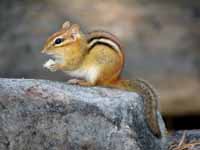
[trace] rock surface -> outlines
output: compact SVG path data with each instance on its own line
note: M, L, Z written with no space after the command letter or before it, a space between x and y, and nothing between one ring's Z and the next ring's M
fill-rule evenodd
M0 149L4 150L84 150L158 150L163 149L165 138L159 139L152 135L144 120L143 109L143 103L141 97L135 93L97 87L89 88L70 85L62 83L42 80L20 79L0 79ZM165 129L161 118L159 121L163 134Z

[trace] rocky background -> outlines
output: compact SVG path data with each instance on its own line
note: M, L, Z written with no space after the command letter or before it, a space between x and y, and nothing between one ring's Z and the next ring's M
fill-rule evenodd
M171 0L167 1L161 0L126 0L122 1L116 0L105 1L91 0L84 1L78 0L68 1L70 0L22 0L18 1L12 0L0 0L0 7L0 77L13 78L25 78L46 79L64 81L68 78L62 72L51 73L41 67L46 59L40 52L45 41L53 32L57 31L65 20L80 24L82 28L85 32L95 29L103 29L111 32L119 37L123 44L126 55L126 63L124 73L124 77L131 78L138 76L150 81L160 93L160 107L162 113L166 118L170 127L174 127L177 120L172 119L178 116L179 120L178 125L181 121L183 125L189 120L184 121L186 116L195 116L194 119L188 118L196 127L200 127L199 117L200 111L200 82L199 78L200 70L200 55L199 51L200 45L200 2L194 0L188 1L184 0L180 1L176 0ZM185 118L180 119L181 116Z

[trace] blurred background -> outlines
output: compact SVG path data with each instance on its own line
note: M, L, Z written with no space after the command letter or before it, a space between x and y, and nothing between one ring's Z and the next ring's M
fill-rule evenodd
M32 78L65 81L69 78L60 72L52 73L42 68L42 64L47 60L40 52L47 38L53 33L59 29L66 20L79 24L84 32L87 32L96 29L103 29L117 35L123 45L126 57L126 63L123 76L130 79L135 77L139 77L149 81L156 88L160 95L160 109L167 123L168 128L172 130L179 129L189 129L200 128L200 1L194 0L135 0L84 0L55 0L22 0L18 1L14 0L0 0L0 77L7 78Z

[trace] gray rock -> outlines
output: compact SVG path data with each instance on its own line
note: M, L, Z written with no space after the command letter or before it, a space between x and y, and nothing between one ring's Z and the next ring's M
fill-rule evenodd
M159 139L154 136L147 127L143 113L143 103L141 97L135 93L122 91L114 89L109 89L97 87L90 88L70 85L63 83L41 80L9 79L0 79L0 149L3 150L152 150L158 150L163 149L165 138L163 137ZM159 122L163 133L165 132L164 124L160 116Z

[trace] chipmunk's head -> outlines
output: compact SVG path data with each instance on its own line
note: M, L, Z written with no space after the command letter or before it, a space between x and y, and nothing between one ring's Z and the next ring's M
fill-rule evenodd
M76 24L69 25L71 24L68 21L63 24L61 29L60 30L49 37L42 51L42 53L44 53L51 56L52 57L54 62L62 64L65 68L70 70L75 68L79 65L83 58L86 52L87 43L84 36L81 32L78 25Z

